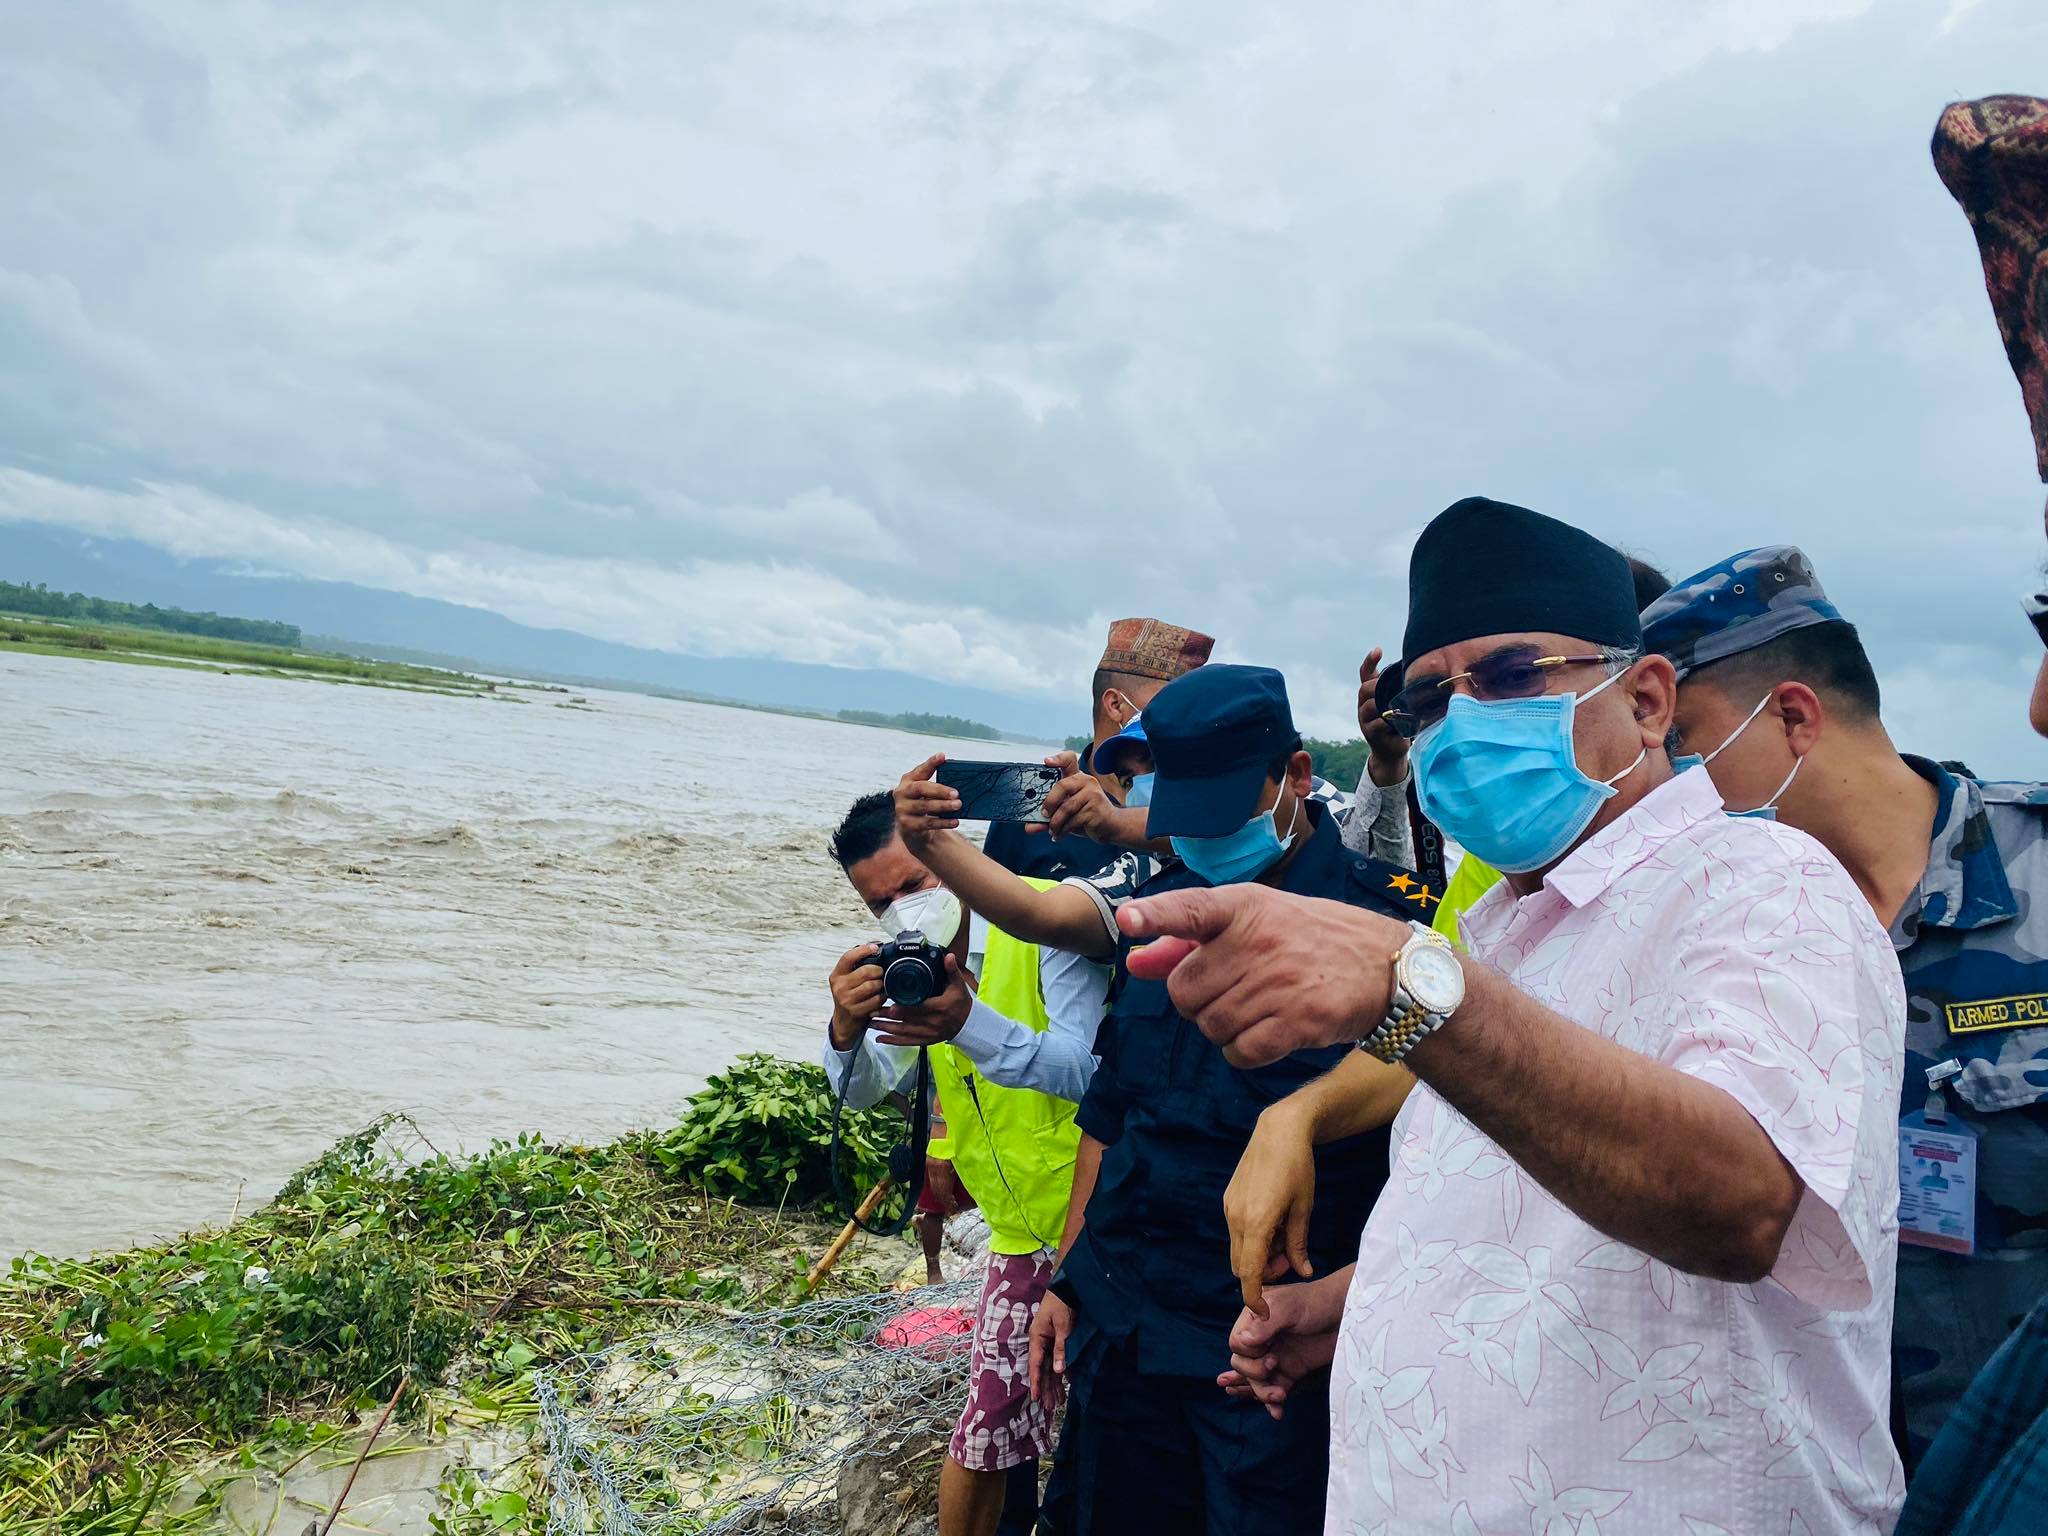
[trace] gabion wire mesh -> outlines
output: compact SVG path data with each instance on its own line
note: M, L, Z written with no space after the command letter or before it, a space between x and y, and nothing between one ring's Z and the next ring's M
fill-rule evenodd
M765 1531L804 1536L840 1533L842 1487L867 1462L927 1450L949 1432L963 1404L971 1338L964 1332L926 1337L927 1327L904 1328L903 1320L956 1310L971 1317L982 1279L972 1273L939 1286L825 1301L702 1323L628 1341L566 1363L537 1378L537 1397L550 1466L550 1536L726 1536ZM936 1481L935 1460L919 1481Z

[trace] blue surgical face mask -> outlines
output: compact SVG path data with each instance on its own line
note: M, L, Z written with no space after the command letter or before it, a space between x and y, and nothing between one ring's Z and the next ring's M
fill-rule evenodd
M1792 769L1774 792L1762 805L1746 810L1730 810L1726 813L1736 817L1761 819L1774 821L1778 819L1777 803L1793 782L1804 760L1802 756L1795 759ZM1763 711L1768 704L1772 695L1768 692L1738 727L1713 751L1692 760L1702 766L1709 764L1740 736Z
M1130 786L1126 794L1124 803L1127 808L1142 808L1150 805L1152 796L1155 774L1149 772L1133 776Z
M1444 718L1418 735L1413 748L1418 794L1424 814L1464 847L1503 872L1524 874L1561 859L1591 823L1600 806L1616 792L1612 786L1644 760L1645 750L1625 769L1604 782L1590 779L1577 766L1572 727L1579 695L1565 693L1533 698L1483 702L1462 694L1452 697ZM1624 674L1617 672L1582 697L1591 699Z
M1300 801L1296 800L1288 834L1283 838L1276 832L1276 806L1256 814L1237 831L1214 838L1171 838L1174 851L1191 871L1217 886L1254 880L1269 868L1292 846L1300 816Z

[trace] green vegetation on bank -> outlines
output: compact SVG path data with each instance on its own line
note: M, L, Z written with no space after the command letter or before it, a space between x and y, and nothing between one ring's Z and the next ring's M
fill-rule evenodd
M0 581L0 611L50 618L70 619L297 649L303 640L299 627L285 623L158 607L153 603L138 605L81 594L50 591L44 584L27 585Z
M594 1148L553 1146L527 1135L475 1155L402 1160L389 1143L409 1122L390 1116L341 1142L286 1183L270 1205L224 1229L153 1247L71 1261L28 1255L0 1279L0 1530L34 1536L131 1536L139 1529L200 1529L235 1480L294 1461L405 1384L399 1415L412 1425L532 1420L534 1368L643 1328L676 1325L695 1310L776 1304L802 1295L804 1273L838 1219L815 1205L829 1188L830 1095L819 1067L753 1056L710 1082L675 1125ZM445 1488L448 1533L542 1527L544 1510L530 1456L517 1487L485 1499L467 1473ZM891 1110L850 1115L843 1130L864 1189L901 1126ZM879 1278L851 1259L827 1281L830 1290L874 1290Z
M963 739L994 741L1004 739L999 731L983 723L952 715L915 712L886 713L866 710L840 709L836 716L844 722L895 729L912 733Z
M77 656L139 664L299 678L465 696L479 696L495 692L495 684L466 674L418 666L296 650L268 644L120 625L46 620L0 612L0 655L12 650L44 655Z
M1363 740L1339 741L1310 738L1304 740L1303 747L1310 753L1316 774L1348 792L1357 784L1366 764L1369 749ZM1087 750L1091 744L1091 737L1075 736L1065 739L1065 748L1078 754Z
M460 696L486 695L518 701L520 691L564 692L568 686L606 689L804 718L825 719L959 739L1031 741L976 721L947 714L843 709L835 713L748 701L623 679L525 671L503 688L466 670L494 671L489 665L463 657L319 635L306 637L296 625L122 602L83 594L50 591L46 585L0 581L0 650L59 656L87 656L139 665L304 678Z
M1358 783L1366 765L1369 749L1364 740L1338 741L1311 739L1304 741L1304 747L1311 754L1316 774L1348 792Z

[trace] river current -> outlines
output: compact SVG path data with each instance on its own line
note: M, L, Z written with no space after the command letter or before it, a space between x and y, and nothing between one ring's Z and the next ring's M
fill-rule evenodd
M264 1201L292 1170L385 1110L407 1111L434 1146L475 1148L525 1130L585 1143L667 1119L702 1081L744 1050L810 1056L822 1025L825 970L872 928L824 848L829 829L857 793L884 786L929 751L1024 758L1032 748L937 741L884 730L626 694L520 692L516 703L16 654L0 657L0 1261L27 1249L68 1255L170 1235Z

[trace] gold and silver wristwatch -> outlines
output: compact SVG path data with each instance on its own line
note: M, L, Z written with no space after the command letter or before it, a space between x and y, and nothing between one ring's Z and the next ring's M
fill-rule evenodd
M1459 960L1447 939L1425 924L1410 922L1414 933L1393 956L1394 985L1388 1013L1378 1027L1358 1043L1360 1049L1391 1065L1402 1061L1418 1041L1442 1027L1464 999L1465 980Z

